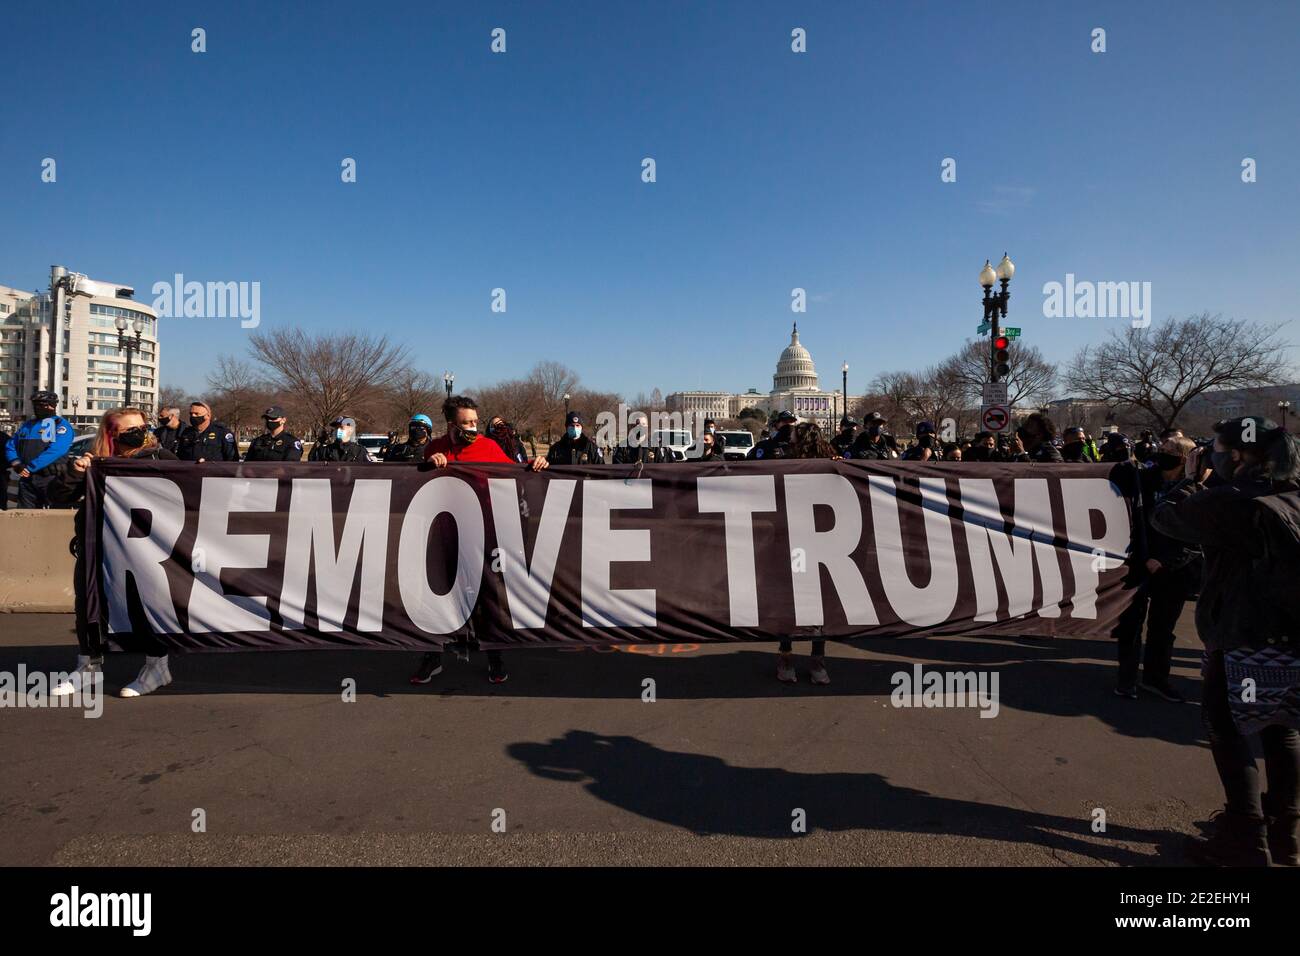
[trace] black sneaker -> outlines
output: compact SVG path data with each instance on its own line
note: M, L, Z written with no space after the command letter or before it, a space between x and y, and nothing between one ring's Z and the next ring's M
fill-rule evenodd
M432 679L442 673L443 669L442 662L442 656L440 652L428 652L423 657L415 673L408 680L413 685L422 685L430 683Z
M1222 867L1267 867L1270 861L1265 819L1244 817L1225 811L1217 812L1212 821L1212 834L1207 838L1188 837L1185 846L1185 854L1189 862L1199 866Z
M494 684L500 684L506 682L509 676L504 664L501 660L489 661L488 674L489 681Z
M1140 685L1141 689L1162 698L1167 701L1177 703L1185 703L1187 700L1167 683L1160 684L1143 681Z
M1133 699L1137 699L1138 693L1136 684L1118 684L1114 690L1115 695L1118 696Z

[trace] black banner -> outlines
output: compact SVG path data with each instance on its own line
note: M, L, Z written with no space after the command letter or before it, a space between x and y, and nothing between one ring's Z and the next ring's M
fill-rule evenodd
M1105 636L1132 596L1122 583L1130 536L1130 504L1108 476L1112 466L794 461L557 467L536 474L514 465L384 465L189 463L104 459L90 470L87 527L89 615L116 646L136 650L148 635L172 649L197 651L349 647L431 649L464 636L468 625L484 648L527 644L758 641L819 636L836 639L926 633L964 633Z

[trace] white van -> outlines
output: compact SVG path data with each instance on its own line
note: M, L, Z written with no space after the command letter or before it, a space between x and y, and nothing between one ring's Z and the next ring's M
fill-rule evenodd
M723 459L728 460L744 460L755 444L754 435L747 430L741 430L719 431L715 433L715 441L723 442Z

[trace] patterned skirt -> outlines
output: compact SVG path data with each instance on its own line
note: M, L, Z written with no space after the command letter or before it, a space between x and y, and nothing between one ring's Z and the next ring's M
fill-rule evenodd
M1255 734L1271 724L1300 729L1300 658L1290 646L1280 647L1268 646L1260 648L1238 648L1224 652L1224 660L1229 708L1235 724L1241 734Z

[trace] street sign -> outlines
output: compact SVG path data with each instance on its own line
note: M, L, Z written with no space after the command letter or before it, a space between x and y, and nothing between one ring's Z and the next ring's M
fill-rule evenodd
M982 400L983 406L1008 405L1008 387L1006 382L983 383Z
M1010 338L1018 338L1021 334L1021 329L1018 327L1009 327L1002 330L1003 334Z
M986 321L980 324L977 328L977 334L984 334L990 331L992 325Z
M1010 423L1010 415L1008 407L1004 404L995 404L982 407L981 422L983 430L995 433L1000 433L1009 429Z

